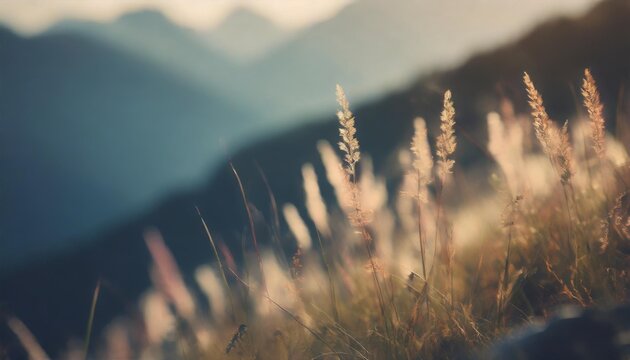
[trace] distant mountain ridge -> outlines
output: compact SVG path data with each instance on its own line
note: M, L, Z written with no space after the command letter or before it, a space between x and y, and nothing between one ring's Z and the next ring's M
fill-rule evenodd
M334 111L334 104L331 100L330 91L337 83L341 84L357 103L372 101L389 92L409 86L418 75L449 68L465 60L465 56L517 37L531 26L528 19L545 16L552 6L542 6L527 2L508 2L501 0L488 0L483 2L394 0L358 0L351 3L333 17L304 29L263 58L244 69L243 79L249 84L262 84L262 86L243 86L241 96L252 104L268 113L272 118L292 120L296 117L318 116ZM556 4L569 3L573 0L558 0ZM572 1L583 5L589 0Z
M209 46L217 49L239 62L250 63L255 61L265 56L276 47L287 41L292 36L293 32L279 27L268 19L245 8L238 8L233 11L217 26L200 35L205 36Z
M542 5L531 2L508 2L501 0L488 0L483 2L394 0L358 0L351 3L333 17L295 32L280 29L260 15L248 10L238 9L215 29L202 33L174 24L154 10L136 11L110 23L80 23L76 26L55 26L50 31L83 32L97 40L103 40L163 66L213 93L219 93L252 110L275 130L281 130L296 119L307 120L335 110L328 90L340 82L358 103L375 99L390 91L408 86L418 74L448 68L462 61L465 55L499 42L507 41L524 31L533 17L545 15L554 5ZM553 3L559 10L568 3L584 4L594 0L558 0Z
M173 23L157 10L141 10L125 14L110 23L103 23L75 20L65 20L51 27L46 33L64 35L79 35L104 43L108 46L121 49L130 54L148 61L180 76L187 81L211 93L221 93L220 84L227 83L234 73L238 73L239 67L231 62L225 55L214 50L205 44L204 40L193 30L179 26Z
M378 170L387 169L387 160L401 144L407 144L411 135L413 117L421 115L427 119L431 128L435 129L444 89L452 88L457 114L459 143L456 155L459 165L479 156L467 135L483 144L484 120L487 111L496 110L500 96L508 96L514 100L518 111L526 111L525 95L521 82L522 71L529 71L543 95L550 114L557 119L567 118L578 109L569 84L578 85L583 69L590 66L601 90L607 117L612 124L616 110L629 111L626 99L618 102L620 89L630 84L630 22L630 0L610 0L599 5L579 19L559 19L545 23L516 42L474 57L456 69L422 77L406 90L393 93L377 102L354 108L357 118L358 135L363 151L371 155ZM155 208L94 239L93 245L78 248L72 253L11 274L0 281L0 302L3 309L18 315L30 326L47 349L59 349L68 334L81 335L92 289L98 277L106 279L109 290L102 293L96 327L101 329L110 317L133 308L133 301L148 284L149 257L142 239L144 229L155 226L161 231L192 286L192 270L200 263L212 261L212 254L193 207L199 207L218 241L224 242L238 255L240 251L240 241L246 219L237 185L227 167L223 167L203 187L173 195ZM264 170L279 203L291 202L301 206L303 201L300 166L311 161L322 174L315 145L320 138L335 141L338 135L334 116L246 147L232 158L243 180L250 201L259 211L259 217L269 217L269 200L254 161ZM258 217L259 242L268 238L264 219ZM284 237L285 244L290 247L290 240ZM323 185L324 194L331 190Z

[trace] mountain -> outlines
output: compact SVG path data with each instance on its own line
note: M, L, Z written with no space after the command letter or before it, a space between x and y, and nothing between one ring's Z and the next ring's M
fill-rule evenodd
M0 272L33 256L42 256L69 246L72 239L119 221L151 205L153 200L177 188L189 186L200 180L223 158L228 145L238 146L256 124L252 115L231 105L220 96L213 96L161 68L84 37L65 34L51 34L29 38L23 38L1 28L0 36L0 192Z
M517 110L526 111L525 95L521 82L522 71L528 70L545 98L548 110L555 119L566 119L578 109L570 84L579 84L583 69L590 66L600 88L608 119L614 119L615 110L628 111L625 98L618 96L620 90L630 84L630 22L630 0L612 0L599 4L583 17L558 19L541 25L517 41L473 57L455 69L422 76L406 89L389 95L378 101L356 108L358 135L363 152L371 155L378 170L388 171L388 160L398 147L408 143L412 130L412 118L418 115L425 116L434 132L440 108L443 90L452 88L457 114L459 143L456 155L459 164L471 163L480 157L474 141L483 144L485 112L498 109L498 98L508 96L514 100ZM193 284L191 272L199 263L212 261L212 254L194 209L198 205L217 240L226 243L238 257L247 222L238 187L229 169L223 165L203 187L174 194L150 211L130 219L125 223L93 238L90 243L71 252L5 276L0 282L0 305L3 310L19 315L42 342L45 348L54 351L63 346L68 335L82 336L93 288L99 276L105 283L97 308L96 329L100 329L114 316L123 312L134 316L133 302L148 284L149 257L141 234L147 227L158 227L184 272L189 283ZM267 223L271 223L266 189L254 161L264 170L279 204L286 202L304 204L299 167L305 162L313 162L321 175L321 166L315 146L319 138L335 142L338 135L335 118L331 116L249 146L233 156L233 161L241 176L250 202L255 207L258 241L269 242ZM324 186L324 194L331 190Z
M358 103L373 100L393 90L407 87L418 74L454 66L476 51L510 40L530 27L532 20L571 8L574 12L595 0L559 0L542 4L535 2L508 2L501 0L487 0L482 2L394 0L361 0L352 2L333 17L298 31L280 30L258 14L238 8L216 28L206 32L199 32L174 24L154 9L131 12L110 23L96 23L69 21L54 26L51 30L84 34L122 49L164 67L214 94L218 93L258 114L272 130L281 131L298 121L304 121L335 111L329 90L337 83L342 84Z
M292 32L280 28L266 18L247 9L243 8L238 8L229 14L218 26L207 31L207 42L209 46L215 48L221 52L242 63L251 63L263 57L275 47L279 45L290 37Z
M239 69L230 59L221 53L210 48L196 31L174 24L157 10L146 9L125 14L110 23L104 23L75 20L65 20L51 27L46 32L52 34L72 34L85 36L97 41L103 42L112 47L118 48L161 67L180 76L184 79L212 93L222 93L222 84L229 84Z
M300 32L246 70L248 82L255 85L244 89L251 91L245 97L258 107L266 109L272 117L285 118L286 114L303 117L307 114L319 114L323 111L328 113L334 110L329 91L339 82L354 97L355 103L377 98L391 91L409 86L416 75L456 66L471 54L512 40L532 26L532 19L542 19L568 9L581 9L593 0L562 0L551 3L511 2L496 0L462 2L458 1L372 0L360 0L351 3L335 16Z

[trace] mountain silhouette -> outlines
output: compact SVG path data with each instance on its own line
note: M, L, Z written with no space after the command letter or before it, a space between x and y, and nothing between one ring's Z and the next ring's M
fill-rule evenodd
M522 73L527 69L544 97L549 113L556 119L565 119L579 111L575 87L579 84L584 67L590 67L601 91L607 118L612 120L616 111L627 111L627 104L619 93L630 81L630 22L630 0L611 0L599 4L583 17L557 19L543 24L515 42L473 57L455 69L422 76L406 89L391 94L378 101L356 108L358 136L363 152L372 155L377 171L389 172L388 161L399 147L408 144L412 129L412 119L420 114L428 120L431 133L435 134L444 89L452 89L457 115L459 143L456 157L459 165L479 162L480 153L475 142L483 143L485 113L498 109L500 97L507 96L513 100L517 110L526 111L526 98L521 82ZM102 292L97 311L95 329L101 329L113 316L125 313L134 316L134 302L148 284L149 257L142 238L142 232L151 227L159 228L194 290L191 272L199 264L212 261L212 253L195 211L198 206L218 241L225 243L237 257L241 254L241 238L248 240L247 222L236 181L227 166L221 166L204 186L174 194L154 208L105 233L95 235L90 241L63 256L51 257L36 265L7 274L0 282L0 305L3 310L21 317L48 350L54 352L64 345L69 335L79 336L83 333L93 287L100 277L107 285ZM269 199L258 168L264 169L270 187L280 204L287 202L304 204L299 168L303 163L312 161L320 175L322 171L315 144L322 138L335 143L338 135L336 120L331 116L256 143L235 154L232 159L241 176L250 202L255 209L258 239L264 243L269 241L267 224L271 223ZM283 230L283 243L288 249L293 245ZM323 192L328 195L331 190L324 185ZM329 93L332 102L334 90L331 86Z

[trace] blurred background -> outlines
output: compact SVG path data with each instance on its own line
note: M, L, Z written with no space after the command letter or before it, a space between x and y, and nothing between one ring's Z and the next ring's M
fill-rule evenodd
M159 228L186 274L202 263L211 261L212 254L195 210L198 206L216 237L239 258L247 223L238 187L226 161L231 160L240 172L265 243L265 227L271 220L269 189L279 202L303 203L300 164L317 159L317 140L335 141L335 84L343 85L357 114L359 136L380 172L388 172L386 159L410 138L413 116L425 116L434 130L443 90L452 88L460 126L469 136L456 155L466 164L482 161L476 142L484 142L480 126L487 111L496 110L503 97L512 99L517 109L526 105L519 78L526 69L537 82L554 118L563 119L577 112L575 87L585 66L593 69L610 115L626 109L624 88L630 76L630 3L624 0L506 0L386 0L169 0L0 0L0 314L15 314L27 323L44 346L54 354L73 337L82 337L94 287L99 278L105 287L95 325L96 331L119 313L133 313L133 303L149 283L149 255L141 235L148 228ZM619 133L627 125L614 124Z

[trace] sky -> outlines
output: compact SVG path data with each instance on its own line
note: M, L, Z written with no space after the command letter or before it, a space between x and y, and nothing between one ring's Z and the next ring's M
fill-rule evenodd
M353 0L0 0L0 22L7 24L17 31L24 33L35 33L44 29L63 18L75 18L105 21L115 18L123 13L137 9L154 8L162 10L173 21L183 25L201 30L209 28L217 24L236 7L246 7L268 17L281 26L288 28L300 28L325 19L331 17Z
M113 19L124 13L135 10L150 8L159 9L173 21L181 25L201 30L212 28L234 9L238 7L245 7L266 16L282 27L290 29L298 29L331 17L354 0L0 0L0 22L8 25L16 31L26 34L32 34L43 30L61 19L74 18L87 20L106 21ZM540 6L541 10L551 12L573 12L597 1L598 0L503 0L508 3L513 1L516 8L526 4ZM480 5L494 0L460 0L464 1L475 1ZM416 0L420 1L449 1L447 0Z

